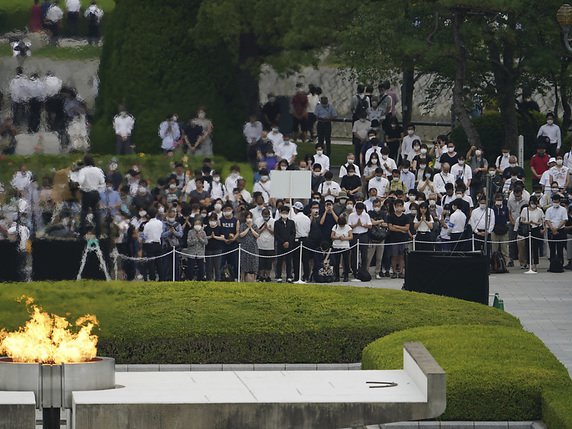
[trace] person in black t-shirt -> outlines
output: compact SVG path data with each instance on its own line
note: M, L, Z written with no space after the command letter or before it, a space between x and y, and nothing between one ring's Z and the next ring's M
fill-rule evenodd
M207 236L208 241L205 248L206 262L206 279L210 280L221 281L221 255L224 245L224 241L225 239L223 231L219 223L217 213L212 213L208 219L208 223L205 227L204 230Z
M402 200L396 200L394 203L394 214L389 215L387 223L389 227L389 242L393 244L388 248L391 256L392 267L393 271L392 278L403 278L404 260L404 255L407 242L412 238L410 233L411 223L410 216L405 214Z
M448 163L451 166L457 164L459 155L455 150L455 146L453 142L448 142L447 145L447 152L446 152L441 155L440 160L439 160L442 166L444 163Z
M352 165L348 165L347 169L347 173L342 179L340 185L341 189L347 193L348 197L358 199L363 197L362 190L362 185L361 178L355 174L355 167Z

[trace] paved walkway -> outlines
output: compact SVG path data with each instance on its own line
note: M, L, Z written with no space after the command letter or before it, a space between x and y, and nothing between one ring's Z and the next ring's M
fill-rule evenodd
M572 378L572 270L559 274L547 272L547 260L542 258L538 274L526 274L518 268L510 268L510 273L504 274L492 274L489 279L490 294L498 293L504 301L504 307L506 311L519 318L524 328L539 337L568 370ZM404 280L381 279L383 280L373 280L368 284L353 281L339 284L344 285L394 289L401 289Z

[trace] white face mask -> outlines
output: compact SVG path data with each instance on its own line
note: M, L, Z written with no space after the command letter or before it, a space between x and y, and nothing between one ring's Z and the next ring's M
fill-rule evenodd
M408 135L410 136L414 135L415 131L413 130L407 130Z
M378 163L378 159L372 159L370 160L372 164L377 164Z
M420 164L419 167L421 170L425 169L426 168L426 164Z
M415 202L416 197L413 195L409 195L408 197L409 201L413 202L414 200Z
M557 159L556 163L558 166L562 166L563 164L563 160L561 159Z
M213 177L213 181L216 183L219 183L220 181L220 177Z
M353 210L353 205L349 204L347 204L346 207L347 210L349 211Z
M536 204L532 204L531 202L530 207L532 209L534 209L538 206Z
M429 200L429 206L436 206L436 201L434 200Z
M347 163L349 164L353 164L354 163L354 159L347 159Z
M475 153L476 156L479 157L482 155L482 151L480 150L476 150Z
M204 119L206 116L205 112L200 111L199 113L198 111L198 118L200 119Z
M203 228L202 227L201 225L194 225L194 230L198 232L199 231Z
M427 153L427 149L426 148L422 148L420 151L421 154L425 154Z
M450 153L454 152L455 148L453 147L449 147L448 146L447 151Z
M551 125L555 122L551 119L549 119L548 121L547 119L547 124L550 125Z
M411 210L410 213L415 216L417 214L417 210Z
M389 159L388 158L388 155L382 155L382 159L385 160Z
M214 208L216 211L220 211L222 208L222 204L218 203L217 202L214 206Z
M425 178L428 179L431 177L431 174L425 174Z
M225 217L230 218L232 215L232 211L225 211L224 214Z
M277 128L272 128L272 132L277 133L279 132L279 129Z
M322 155L323 154L323 150L317 150L316 153L318 156Z
M501 207L503 204L503 202L501 201L495 201L495 205L499 207Z
M504 153L501 155L505 158L508 158L509 157L509 153Z
M282 166L279 168L283 171L286 171L287 170L287 166Z
M486 207L486 203L483 203L479 204L480 208L485 209Z
M287 213L283 213L280 215L283 220L286 220L288 218L288 214Z
M260 180L263 182L265 182L269 180L269 176L263 175L265 176L261 176Z

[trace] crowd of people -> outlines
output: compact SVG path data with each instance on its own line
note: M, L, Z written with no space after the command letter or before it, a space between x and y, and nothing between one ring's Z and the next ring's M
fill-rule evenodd
M86 155L83 164L74 166L70 174L58 179L63 188L47 177L39 184L23 164L10 181L13 198L3 203L0 237L18 237L23 251L29 236L79 238L88 234L109 239L118 250L120 275L127 279L166 280L174 279L270 281L347 281L351 278L403 278L406 250L451 252L481 250L502 266L538 270L539 257L549 256L551 273L572 269L572 207L568 197L571 186L572 151L561 153L561 141L551 114L539 131L536 153L530 158L531 187L526 189L525 170L507 147L498 157L488 158L483 147L472 147L464 154L443 134L428 144L419 137L412 123L402 128L392 112L393 101L384 82L378 95L365 95L368 105L360 107L362 93L355 96L354 149L339 168L331 163L325 141L316 141L313 153L299 156L295 139L316 138L313 127L320 125L321 110L332 112L328 99L320 94L314 110L317 121L309 121L309 105L301 101L312 96L298 88L292 99L292 115L297 115L300 127L291 134L283 133L264 105L261 120L253 114L243 129L254 174L253 182L248 184L235 164L225 178L208 157L203 158L202 167L191 171L178 161L163 177L147 177L137 164L122 172L115 160L104 171L96 167L91 155ZM176 115L169 115L159 128L165 153L177 152L181 138L187 154L200 155L196 144L211 138L212 126L202 106L188 125L180 127ZM312 172L309 197L297 201L273 197L271 170L304 170ZM119 152L128 153L134 118L123 110L114 120ZM390 125L387 129L366 118L381 105L385 107L375 117ZM306 106L302 111L294 109L296 103ZM175 249L175 265L170 256ZM7 185L0 192L6 194Z

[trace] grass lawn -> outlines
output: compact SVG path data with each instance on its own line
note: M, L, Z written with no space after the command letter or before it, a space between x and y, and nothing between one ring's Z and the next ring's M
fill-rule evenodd
M84 60L97 59L100 57L102 48L97 46L67 47L46 46L32 52L32 58L37 57L44 57L56 60L76 60L80 61ZM12 50L10 46L5 44L0 46L0 57L12 57Z

